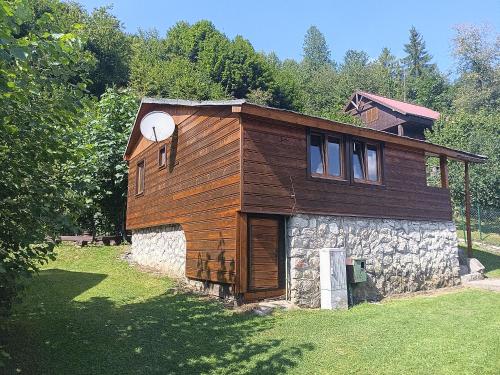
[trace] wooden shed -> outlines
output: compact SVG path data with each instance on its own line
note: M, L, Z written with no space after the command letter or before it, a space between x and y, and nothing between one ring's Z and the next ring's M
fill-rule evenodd
M316 250L323 246L344 246L348 256L361 256L367 259L368 283L358 292L364 297L388 295L402 288L421 289L456 284L458 257L447 178L447 160L454 159L468 163L485 161L484 157L385 132L359 127L288 111L251 104L241 100L195 102L191 101L143 98L124 154L129 166L127 228L133 232L132 256L140 263L163 269L173 276L185 278L194 287L211 291L221 296L234 296L245 301L284 295L302 306L318 306L319 274ZM165 111L175 119L175 133L164 142L152 142L142 136L139 127L140 120L151 111ZM427 186L425 164L426 155L440 157L442 187ZM414 254L440 253L443 248L441 261L419 270ZM414 270L420 281L402 280L391 282L392 272L398 272L401 267ZM403 267L387 264L389 258ZM386 233L386 238L379 238L377 233Z

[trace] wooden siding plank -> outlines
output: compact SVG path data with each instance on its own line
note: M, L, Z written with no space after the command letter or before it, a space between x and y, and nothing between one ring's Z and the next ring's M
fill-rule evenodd
M305 129L272 120L261 121L255 118L243 117L243 184L242 211L247 212L284 214L307 213L369 217L401 218L423 220L451 220L451 204L448 190L426 187L425 164L425 156L423 151L386 144L384 148L384 180L382 186L357 184L312 178L307 174L307 135Z
M237 230L236 213L240 206L241 187L240 182L240 133L239 115L232 114L229 108L199 108L194 112L185 114L172 137L164 142L154 143L133 152L134 157L129 161L129 175L127 221L127 229L136 229L169 224L181 224L186 236L186 275L196 279L227 283L235 283L237 252ZM145 159L145 185L144 196L135 197L135 174L137 161ZM163 145L167 146L167 168L158 169L157 149Z

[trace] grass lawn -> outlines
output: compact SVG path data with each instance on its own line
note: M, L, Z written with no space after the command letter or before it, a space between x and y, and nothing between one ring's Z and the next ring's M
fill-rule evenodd
M495 228L495 231L489 232L483 232L481 235L480 232L476 230L471 230L471 234L473 242L478 241L487 244L496 246L500 246L500 233L498 233L498 228ZM466 237L462 227L461 229L457 228L457 236L466 243Z
M481 234L479 231L477 217L474 217L476 212L473 211L471 221L471 232L473 241L479 241L483 243L496 246L500 246L500 218L492 213L490 213L489 220L483 220L485 219L484 215L483 218L481 228ZM461 217L455 217L455 223L457 227L457 236L465 242L466 241L465 226L465 219L462 215Z
M39 276L33 279L22 304L17 305L7 332L2 332L0 338L13 359L0 373L41 374L241 374L245 373L268 374L292 373L297 374L341 374L345 373L394 374L497 374L500 367L500 293L470 289L464 289L449 293L388 301L380 304L361 304L348 311L299 310L262 317L225 311L219 303L184 294L174 294L168 290L173 284L168 280L136 271L118 258L124 247L90 247L82 249L62 246L58 248L58 259L46 266Z

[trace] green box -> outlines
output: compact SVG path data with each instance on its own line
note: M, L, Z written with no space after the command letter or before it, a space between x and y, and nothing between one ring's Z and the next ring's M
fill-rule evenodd
M359 283L367 281L367 275L365 267L366 265L366 259L360 258L348 258L346 262L347 270L347 277L349 283Z

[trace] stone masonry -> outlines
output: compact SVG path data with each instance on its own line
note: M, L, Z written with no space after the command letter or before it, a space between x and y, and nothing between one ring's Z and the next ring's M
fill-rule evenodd
M131 256L132 260L141 265L153 268L166 274L171 277L185 279L186 239L183 231L180 225L175 224L136 230L133 231L132 238Z
M290 296L293 303L305 307L320 307L320 281L319 250L326 247L333 248L345 247L347 257L365 258L368 281L353 287L353 296L355 300L377 300L387 295L456 285L460 283L456 228L452 222L441 222L377 219L311 215L296 215L288 219L287 226L289 284Z
M186 249L186 240L184 232L180 225L175 224L149 228L134 230L132 236L131 260L140 265L148 267L161 272L184 283L184 285L196 292L216 296L228 300L234 300L234 291L229 285L190 279L186 278L185 273Z

